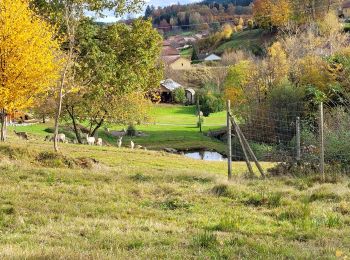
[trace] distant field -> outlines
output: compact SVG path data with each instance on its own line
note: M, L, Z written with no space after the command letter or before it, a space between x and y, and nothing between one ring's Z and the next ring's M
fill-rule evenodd
M247 30L242 32L234 33L232 37L232 40L226 42L218 47L215 52L219 53L223 53L225 50L230 49L244 49L249 50L255 52L259 52L262 47L264 47L264 44L267 43L271 42L273 38L270 33L265 31L261 29L256 29L252 30Z
M136 143L147 147L150 149L161 149L168 147L181 150L204 149L215 150L224 154L226 150L225 144L217 140L210 138L198 131L197 124L197 117L195 116L196 110L195 106L165 105L161 104L154 106L151 112L151 122L146 125L136 126L138 130L145 132L148 136L142 137L123 138L127 144L131 138ZM203 132L220 128L222 126L226 124L226 112L218 112L220 113L215 113L204 119ZM120 129L120 126L112 126L112 129Z
M190 59L192 55L193 50L194 49L190 47L190 48L185 49L181 50L180 55L186 58L189 58Z
M124 145L129 145L130 140L132 140L137 144L144 146L150 149L154 149L158 150L168 147L181 150L196 149L204 149L215 150L224 154L226 150L225 144L217 140L210 138L200 132L196 125L197 125L197 117L195 116L196 110L195 106L162 105L155 105L151 110L151 118L149 123L144 125L136 126L137 129L142 131L147 135L143 137L124 137ZM204 119L203 132L220 128L222 126L226 124L225 112L218 112L220 113L215 113ZM22 131L26 131L30 134L40 135L42 139L49 134L43 130L52 126L53 122L52 121L46 124L38 124L30 126L16 127ZM115 144L117 139L105 133L104 129L101 129L99 133L100 137L112 144ZM112 125L108 127L112 130L120 130L127 126ZM61 124L65 124L63 121Z

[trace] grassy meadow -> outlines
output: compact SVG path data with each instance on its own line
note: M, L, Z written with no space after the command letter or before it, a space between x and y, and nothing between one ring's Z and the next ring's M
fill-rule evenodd
M234 179L230 184L226 180L226 164L222 162L209 162L192 160L178 155L170 155L162 152L110 147L91 147L84 145L61 144L61 154L52 153L52 144L36 139L26 141L20 140L11 134L7 143L0 145L0 258L23 259L49 258L56 259L235 259L329 258L344 257L350 255L350 208L349 179L341 176L332 176L327 183L321 183L318 176L294 178L290 177L270 177L266 180L246 178L244 162L233 163ZM264 163L264 168L270 168L271 164Z
M325 184L318 175L294 177L289 176L269 177L265 179L246 177L246 167L244 162L233 162L234 181L228 182L226 177L227 167L225 162L209 162L190 159L180 155L172 155L161 151L139 150L109 146L102 147L70 144L60 144L60 154L53 153L52 143L44 142L45 129L49 124L39 124L19 128L29 132L30 141L19 140L10 130L8 142L0 144L0 259L7 259L187 259L344 259L350 255L350 181L348 177L328 174ZM201 143L216 146L216 142L198 133L198 129L194 127L196 120L193 107L157 106L152 111L154 124L139 126L149 136L136 139L136 143L144 142L159 148L163 142L172 147L184 143L188 145ZM225 113L217 113L205 119L205 130L221 124L225 119ZM265 169L273 167L273 163L262 163Z
M228 41L219 46L215 51L217 53L223 53L225 50L230 49L243 49L255 52L259 52L261 48L265 44L270 42L273 40L273 36L265 31L261 29L255 29L251 30L248 30L240 32L234 33L231 40Z

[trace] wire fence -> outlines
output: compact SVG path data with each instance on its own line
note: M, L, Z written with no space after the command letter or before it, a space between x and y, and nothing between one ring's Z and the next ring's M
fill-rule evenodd
M285 104L275 109L262 106L251 107L236 114L235 118L241 131L258 160L283 163L291 165L300 165L307 166L308 170L314 170L323 174L325 170L340 171L346 173L350 173L350 103L343 101L328 101L323 103L310 105L310 103L295 103ZM232 160L237 161L247 160L246 155L238 132L233 129L232 137ZM247 159L251 161L252 157Z

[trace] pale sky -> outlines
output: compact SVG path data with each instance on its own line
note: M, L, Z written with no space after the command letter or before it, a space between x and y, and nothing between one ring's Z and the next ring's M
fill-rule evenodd
M199 0L181 0L177 1L171 0L146 0L147 3L145 4L144 9L145 9L147 5L152 5L156 7L160 6L162 7L171 5L179 3L182 4L187 4L201 1ZM109 12L107 11L103 14L107 17L101 18L96 18L97 21L105 22L108 23L117 21L117 18L115 18L112 12ZM144 11L141 12L137 14L132 14L136 17L144 14ZM91 13L87 13L92 16L94 15Z

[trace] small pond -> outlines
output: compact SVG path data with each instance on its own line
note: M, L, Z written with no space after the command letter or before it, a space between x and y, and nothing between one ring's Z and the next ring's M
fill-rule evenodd
M188 152L184 152L184 154L185 156L193 159L209 161L224 161L228 160L221 154L217 152L209 151L190 151Z

